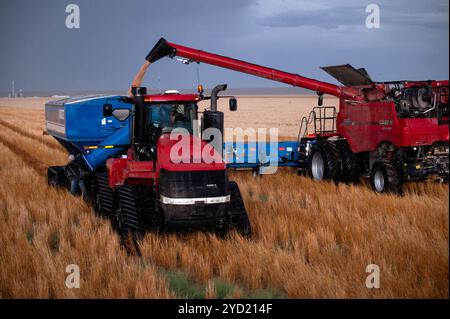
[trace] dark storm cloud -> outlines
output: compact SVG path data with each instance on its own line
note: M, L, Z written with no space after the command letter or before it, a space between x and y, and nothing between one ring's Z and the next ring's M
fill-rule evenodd
M448 78L448 1L325 0L319 1L273 0L191 1L157 0L150 1L140 0L121 1L117 0L0 0L0 94L7 92L13 79L23 91L45 90L49 91L126 89L150 48L162 36L173 42L325 80L333 81L317 67L323 65L349 63L366 67L376 80L389 80L403 78ZM201 64L185 66L175 60L164 59L151 66L145 84L154 88L195 88L198 74L202 83L209 87L221 82L233 87L283 86L277 83ZM369 30L365 26L365 6L372 2L379 4L381 11L381 28ZM65 27L65 7L70 3L78 4L81 11L81 28L70 30Z
M365 10L369 2L357 5L349 6L342 2L342 6L336 5L336 2L331 3L329 7L312 10L301 10L302 4L299 0L295 10L291 7L283 11L259 18L258 23L263 26L276 27L291 27L314 26L326 29L333 29L344 26L361 26L365 21L368 14ZM392 25L415 26L419 25L433 29L440 29L448 27L449 19L448 13L449 11L448 3L441 1L429 2L425 1L416 6L410 1L385 2L375 1L373 3L379 6L383 24Z
M360 24L365 21L366 14L362 7L349 7L345 8L335 8L319 9L314 11L302 12L283 12L260 19L259 24L263 26L276 27L290 27L313 26L328 29L334 29L340 26L362 25Z
M24 90L79 89L116 89L126 87L148 51L162 35L170 40L197 46L210 41L217 44L217 48L221 49L235 34L239 34L241 26L235 22L241 8L248 1L169 1L165 0L153 1L138 0L130 1L108 0L32 1L16 0L1 0L0 5L0 36L2 47L0 54L0 91L6 91L13 78ZM159 64L168 66L165 73L157 64L156 71L149 75L156 77L155 81L169 82L170 77L164 78L164 74L173 72L172 83L178 86L190 86L190 81L182 81L183 73L177 72L174 65L164 61ZM76 3L80 9L80 29L69 29L65 28L65 7L70 3Z

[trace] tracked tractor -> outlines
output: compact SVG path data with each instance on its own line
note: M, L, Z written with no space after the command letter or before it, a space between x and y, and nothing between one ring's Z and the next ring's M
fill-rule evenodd
M164 57L182 57L185 63L194 62L209 64L315 91L318 95L318 106L314 107L309 117L302 118L296 148L287 153L283 145L283 162L293 164L301 174L307 174L316 180L333 180L337 182L358 182L362 176L369 178L375 192L388 192L401 193L403 183L410 181L436 180L442 182L448 181L449 143L449 80L399 81L377 82L372 80L364 68L357 69L348 64L321 68L343 84L337 85L215 54L169 42L161 37L147 58L152 63ZM339 108L323 106L323 94L328 94L339 98Z
M145 87L133 85L130 96L94 96L64 99L47 103L45 107L47 132L51 135L68 151L70 160L66 165L50 167L48 171L48 181L50 185L67 188L74 194L80 194L90 201L98 214L110 218L114 226L122 236L140 237L147 231L162 231L182 229L212 229L222 236L233 228L245 236L250 236L251 229L244 203L237 183L228 180L226 165L222 159L222 144L211 146L210 135L204 136L207 131L213 129L223 133L223 113L217 110L218 93L226 89L226 85L219 85L212 90L211 96L204 96L200 86L198 94L182 94L173 90L160 94L148 94ZM199 110L198 101L211 100L211 107L203 112ZM230 96L230 109L236 110L235 98ZM182 139L185 147L180 147ZM137 77L142 78L143 72Z

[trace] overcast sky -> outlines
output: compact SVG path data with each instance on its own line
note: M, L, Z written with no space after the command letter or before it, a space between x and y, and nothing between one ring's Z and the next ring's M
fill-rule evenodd
M336 83L318 67L322 66L349 63L357 67L365 67L374 80L425 79L449 79L449 5L447 0L418 1L414 0L381 1L343 0L306 1L288 0L281 1L269 0L171 1L117 0L0 0L0 92L8 92L12 79L23 91L99 90L127 90L133 76L156 41L162 36L172 42ZM203 83L207 88L219 83L228 83L230 87L238 88L284 86L275 82L205 65L184 65L177 61L166 58L152 65L144 85L154 88L196 88L198 72ZM366 5L374 3L380 7L381 19L380 29L366 29ZM66 5L76 3L80 9L80 29L66 29Z

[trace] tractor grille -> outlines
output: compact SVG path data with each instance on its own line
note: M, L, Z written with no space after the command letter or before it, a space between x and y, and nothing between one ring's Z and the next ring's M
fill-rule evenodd
M208 171L169 171L161 169L160 173L159 186L159 193L167 197L176 198L210 197L221 196L226 195L228 191L227 186L227 179L226 170Z

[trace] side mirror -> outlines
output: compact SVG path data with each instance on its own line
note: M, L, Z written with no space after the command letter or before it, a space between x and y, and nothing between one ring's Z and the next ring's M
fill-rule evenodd
M113 115L112 105L110 104L104 104L103 107L103 117L109 117Z
M322 93L318 93L318 106L322 106L323 104L323 95Z
M236 98L230 98L229 101L229 110L232 111L236 111L237 109L237 102Z

